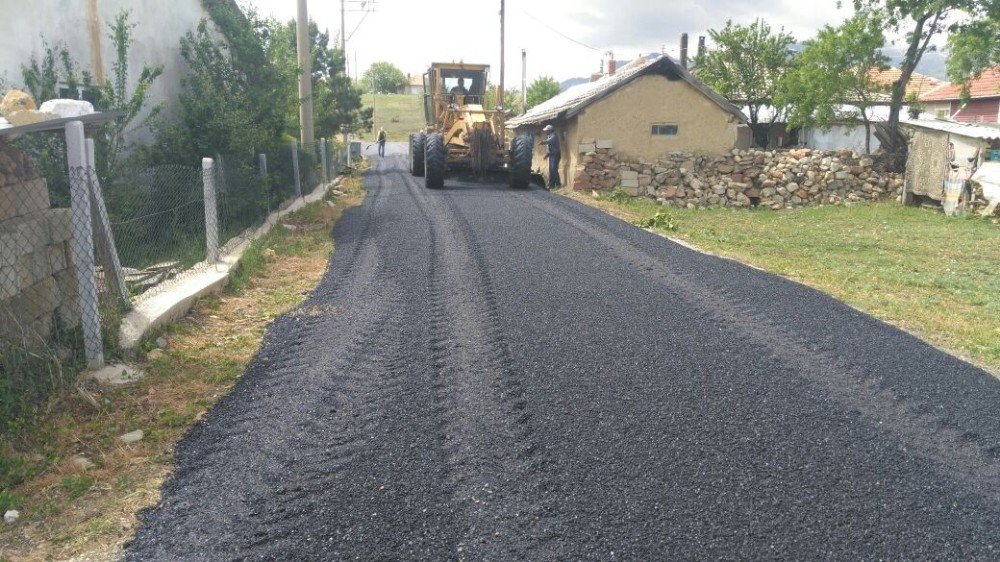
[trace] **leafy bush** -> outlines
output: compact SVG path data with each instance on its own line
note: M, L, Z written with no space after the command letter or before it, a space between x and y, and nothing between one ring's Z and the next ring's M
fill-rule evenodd
M653 216L637 220L633 224L642 228L653 228L668 231L675 231L679 229L673 218L670 214L662 210L658 210Z

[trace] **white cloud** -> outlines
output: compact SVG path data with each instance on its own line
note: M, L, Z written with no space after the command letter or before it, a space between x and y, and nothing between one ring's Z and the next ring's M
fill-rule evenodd
M784 27L802 41L826 23L835 24L851 14L848 8L838 9L836 0L751 2L732 0L679 0L671 3L646 0L507 0L507 30L506 45L508 86L520 85L520 48L527 48L529 81L540 75L552 75L559 80L588 75L599 68L603 50L614 50L617 59L627 59L666 47L668 53L677 56L680 33L689 32L694 49L698 36L710 28L721 28L728 17L745 24L761 16L775 28ZM347 45L349 63L353 66L355 55L361 72L376 60L388 60L410 74L422 73L431 61L463 60L491 64L494 82L499 76L499 0L376 0L377 12L367 15ZM340 28L340 2L336 0L310 0L310 17L336 37ZM295 17L296 0L246 0L264 14L287 20ZM346 25L348 35L359 23L363 14L348 11ZM554 30L599 50L592 50L559 36Z

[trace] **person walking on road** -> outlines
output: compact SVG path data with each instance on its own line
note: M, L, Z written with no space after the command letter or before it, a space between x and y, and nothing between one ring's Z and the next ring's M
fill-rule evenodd
M547 148L546 158L548 159L549 167L548 187L551 189L560 187L561 183L559 175L559 166L561 158L560 143L559 138L552 125L547 125L542 129L546 134L545 140L543 141Z
M378 154L381 158L385 156L385 145L387 136L384 127L380 127L376 140L378 144Z

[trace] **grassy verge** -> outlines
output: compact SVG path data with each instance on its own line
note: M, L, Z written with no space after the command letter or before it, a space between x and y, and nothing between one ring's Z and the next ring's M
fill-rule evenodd
M1000 374L1000 228L996 219L947 217L936 211L887 203L850 207L828 206L775 212L768 210L682 210L660 206L648 200L592 196L564 191L565 195L619 217L714 253L741 261L817 288L856 308L917 335L934 344Z
M376 96L375 103L375 132L380 127L385 127L389 142L397 142L408 141L409 134L425 127L425 122L421 96L389 94L381 94ZM362 99L366 107L372 107L372 94L366 94ZM372 132L370 140L374 138L376 133Z
M296 306L321 278L334 247L329 231L345 208L359 203L363 196L359 179L350 177L342 186L343 193L307 206L290 216L249 249L224 293L200 299L189 316L148 339L142 347L140 365L148 376L127 388L107 389L90 386L50 404L46 415L0 442L0 501L6 509L19 509L22 518L14 525L0 523L0 561L26 561L64 559L83 555L90 559L110 558L137 526L136 512L158 501L159 488L171 469L173 444L229 389L258 349L265 327L276 317ZM118 436L140 429L145 434L139 442L125 445ZM94 465L85 471L73 462L81 455Z

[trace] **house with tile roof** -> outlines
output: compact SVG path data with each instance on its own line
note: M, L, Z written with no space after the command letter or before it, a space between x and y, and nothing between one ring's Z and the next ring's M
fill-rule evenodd
M593 81L574 86L507 122L507 126L518 134L540 135L542 127L549 124L555 126L562 140L562 179L571 178L579 159L587 153L597 150L612 150L632 158L652 160L673 151L680 151L724 154L736 147L746 120L739 108L699 80L677 61L666 55L656 54L639 58L619 69L616 64L609 65L608 73L594 77ZM536 148L532 169L543 175L547 170L544 147L540 145Z
M944 84L919 97L925 106L925 111L939 118L963 122L1000 122L1000 65L984 71L981 77L970 82L969 87L969 98L963 101L961 84Z
M913 71L906 86L905 92L907 96L913 94L919 97L946 83L944 81L925 75ZM886 87L886 92L889 92L894 84L901 78L902 70L898 68L891 67L884 70L879 70L874 68L869 71L869 76L879 83Z
M409 95L423 96L425 89L423 81L423 77L419 74L415 75L409 75L407 83L403 88L402 94Z

